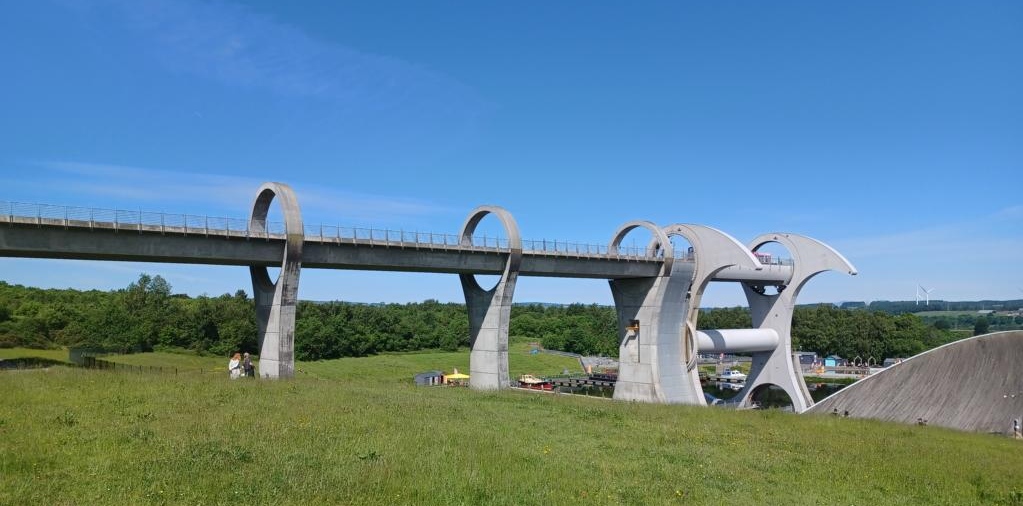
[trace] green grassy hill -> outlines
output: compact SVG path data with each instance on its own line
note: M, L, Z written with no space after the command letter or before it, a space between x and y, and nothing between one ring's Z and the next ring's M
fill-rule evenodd
M841 418L798 416L775 411L728 411L723 409L622 403L593 398L515 391L484 393L462 388L412 386L411 375L425 369L467 368L467 352L393 355L298 364L299 377L288 381L231 380L212 374L147 374L54 367L45 370L0 372L0 504L509 504L718 504L737 501L753 504L1023 504L1023 443L996 436ZM572 360L518 350L512 352L512 374L560 372L564 363L539 365L541 360ZM119 359L169 361L170 357L144 354ZM225 360L210 358L211 367Z

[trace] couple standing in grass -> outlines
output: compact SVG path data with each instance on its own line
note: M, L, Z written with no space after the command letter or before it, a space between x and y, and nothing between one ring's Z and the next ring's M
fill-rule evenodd
M239 353L235 353L230 360L228 367L231 380L244 376L249 377L254 377L254 366L251 360L250 354L247 352L243 355Z

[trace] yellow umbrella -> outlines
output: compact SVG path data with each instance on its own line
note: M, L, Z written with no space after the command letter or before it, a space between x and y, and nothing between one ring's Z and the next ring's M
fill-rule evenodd
M458 372L457 368L453 368L453 373L449 375L445 375L445 382L453 380L465 380L470 378L470 375L463 374Z

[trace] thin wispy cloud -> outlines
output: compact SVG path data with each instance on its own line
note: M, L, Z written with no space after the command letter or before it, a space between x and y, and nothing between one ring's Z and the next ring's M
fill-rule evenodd
M247 215L257 190L265 181L255 178L217 174L203 174L110 164L69 161L46 161L32 164L38 169L19 179L18 184L54 188L74 194L79 201L110 202L110 207L125 206L138 207L144 210L204 214L211 210L238 209L226 217L242 218ZM384 224L432 216L453 214L455 210L428 201L327 189L315 184L300 183L293 183L306 224L341 224L346 226Z
M828 280L829 284L842 285L847 294L846 300L889 298L910 301L917 284L940 287L937 297L963 300L985 298L1011 298L1012 268L1018 261L1019 252L1023 250L1023 235L1020 231L1020 220L1011 218L1019 211L1014 206L985 215L972 217L935 226L889 234L840 239L831 244L859 267L860 275L854 280Z
M302 207L323 218L332 217L343 223L371 223L377 221L394 223L404 218L423 217L455 214L458 210L425 201L412 199L401 199L339 191L331 191L313 190L303 187L300 191L299 199ZM459 226L461 222L453 223L453 227Z
M227 2L200 2L188 0L108 0L86 3L79 8L96 15L97 22L107 23L120 21L128 32L135 34L140 48L169 70L213 80L228 86L269 91L282 96L311 98L328 101L344 110L370 111L376 113L398 110L425 109L426 114L456 116L469 123L489 106L474 90L449 76L414 63L312 38L299 28L280 22L240 5Z
M1023 246L1023 235L1019 234L1020 226L1019 221L1013 221L1017 215L1023 215L1023 207L1017 206L1001 210L992 214L958 222L951 222L931 227L875 236L847 238L836 241L840 249L858 257L881 257L932 258L938 256L971 260L1001 258L1006 259L1016 257Z
M26 178L30 181L34 180L84 196L96 196L98 200L125 201L132 204L143 202L162 207L168 203L179 204L224 205L244 209L244 204L251 203L255 189L262 183L255 179L236 176L210 174L197 174L184 172L101 163L69 161L44 161L34 164L46 171Z
M1016 205L1001 210L993 216L998 219L1015 221L1017 227L1023 227L1023 205Z

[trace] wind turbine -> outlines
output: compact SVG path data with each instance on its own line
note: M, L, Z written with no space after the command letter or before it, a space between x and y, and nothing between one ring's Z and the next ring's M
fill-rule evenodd
M917 304L919 303L920 293L919 291L922 290L925 296L925 305L929 306L929 297L930 293L934 290L934 288L928 289L922 286L923 285L918 285L917 300Z

